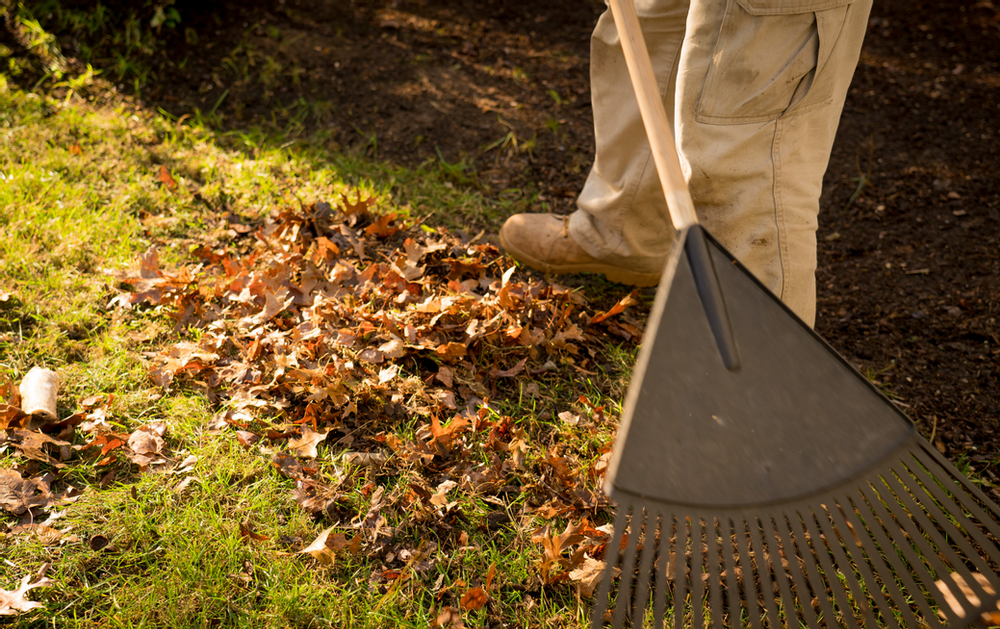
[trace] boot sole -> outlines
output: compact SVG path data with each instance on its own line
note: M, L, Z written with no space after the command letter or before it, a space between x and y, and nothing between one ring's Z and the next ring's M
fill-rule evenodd
M662 273L644 273L597 261L586 263L550 264L534 258L526 253L510 245L505 238L501 229L499 236L500 243L503 248L510 256L528 266L545 273L558 274L591 273L604 275L609 281L639 287L657 286Z

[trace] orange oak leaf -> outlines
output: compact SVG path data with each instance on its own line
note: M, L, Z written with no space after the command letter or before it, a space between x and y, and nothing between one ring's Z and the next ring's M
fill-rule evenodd
M161 165L159 173L159 180L170 190L174 190L177 186L177 182L171 175L165 165Z
M487 603L489 597L482 587L478 586L470 589L461 597L460 606L465 609L472 611L480 609Z

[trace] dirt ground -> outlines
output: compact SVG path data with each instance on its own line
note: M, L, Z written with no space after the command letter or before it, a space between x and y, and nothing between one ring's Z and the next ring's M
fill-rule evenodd
M819 238L819 313L817 331L893 397L948 457L969 462L989 479L998 480L985 462L1000 460L1000 180L997 173L1000 107L1000 7L984 0L879 1L873 10L863 54L849 96L825 182ZM570 212L592 160L593 137L588 80L589 35L604 3L593 0L345 0L335 3L316 0L195 4L182 1L177 4L189 34L174 33L170 53L145 100L179 115L217 106L226 126L240 127L284 105L308 129L331 129L333 142L402 164L437 163L453 167L459 185L474 186L493 196L520 200L532 211ZM274 81L240 80L240 69L248 64L258 76L277 63Z

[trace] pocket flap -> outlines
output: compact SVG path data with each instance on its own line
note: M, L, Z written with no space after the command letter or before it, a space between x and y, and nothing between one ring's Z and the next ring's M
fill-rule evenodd
M850 4L855 0L737 0L738 4L746 11L753 15L777 15L816 12Z

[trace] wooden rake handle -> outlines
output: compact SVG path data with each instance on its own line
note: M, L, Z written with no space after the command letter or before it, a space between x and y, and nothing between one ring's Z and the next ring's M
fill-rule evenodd
M646 129L654 160L667 203L673 226L679 231L699 223L681 167L673 137L652 66L632 0L610 0L610 4L643 121Z

